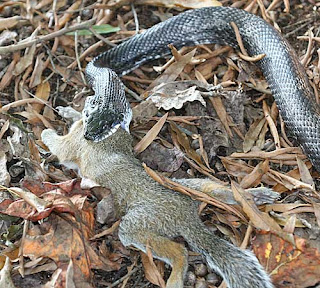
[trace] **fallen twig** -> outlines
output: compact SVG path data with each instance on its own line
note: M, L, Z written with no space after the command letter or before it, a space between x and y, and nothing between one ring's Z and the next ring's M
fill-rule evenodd
M84 22L70 27L66 27L58 31L53 32L47 35L41 36L35 39L28 41L25 39L16 44L8 45L10 46L0 47L0 55L3 54L10 53L24 49L33 45L33 44L37 44L43 41L45 41L50 40L65 34L73 31L85 29L89 27L94 23L95 23L95 19L91 19L89 20Z

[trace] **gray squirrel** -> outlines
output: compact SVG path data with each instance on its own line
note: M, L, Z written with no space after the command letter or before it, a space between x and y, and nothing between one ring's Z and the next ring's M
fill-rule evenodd
M202 222L198 215L198 203L187 196L164 187L152 179L145 171L141 164L134 156L132 149L132 139L128 132L121 128L105 139L99 142L95 142L85 139L84 134L83 121L79 120L73 124L68 134L64 136L59 136L51 129L44 130L41 135L43 143L58 157L59 161L68 165L74 162L79 168L82 176L90 179L105 187L109 187L112 192L117 213L122 217L119 229L119 238L123 245L135 247L146 253L146 246L149 246L154 257L167 263L173 268L166 285L169 288L182 288L188 265L188 251L183 245L173 241L175 237L182 236L193 250L202 254L210 267L221 275L226 282L229 288L269 288L273 287L269 277L252 252L237 247L213 234ZM208 180L194 181L183 181L182 182L192 188L198 188L206 184Z

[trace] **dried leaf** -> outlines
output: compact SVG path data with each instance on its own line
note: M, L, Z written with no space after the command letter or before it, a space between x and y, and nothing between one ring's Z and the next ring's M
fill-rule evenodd
M156 285L162 287L160 288L164 288L166 287L165 282L163 279L163 278L157 268L153 260L152 253L150 248L148 244L146 247L146 250L147 254L141 252L141 259L144 269L146 278L152 283Z
M10 258L8 257L6 257L6 259L4 267L1 269L0 274L0 287L11 288L16 288L16 287L13 282L11 278L11 267Z
M32 88L36 87L37 85L41 84L42 78L42 74L45 68L46 68L46 64L45 63L42 59L44 55L42 52L41 54L37 56L32 74L30 80L29 87Z
M206 102L205 101L201 95L200 91L199 90L198 91L196 86L191 87L185 90L179 91L178 90L172 91L174 93L167 94L163 93L162 90L163 86L167 86L165 85L167 84L163 83L153 88L153 93L149 96L148 100L149 98L155 104L158 109L163 108L164 110L177 109L181 109L183 106L185 102L187 102L200 101L202 105L206 106Z
M38 113L40 113L41 110L44 105L45 102L49 99L50 93L50 85L48 81L44 82L43 82L39 85L37 87L35 95L38 99L44 100L44 103L42 104L33 104L33 110L37 112Z
M315 184L307 166L298 156L296 159L298 164L299 172L300 170L301 180L304 182L310 185L315 189Z
M197 49L193 49L192 51L184 55L179 57L179 61L176 62L172 64L166 69L164 73L163 73L151 83L148 89L150 89L161 84L162 83L166 83L174 81L179 75L183 70L185 67L191 60L195 54L196 50ZM172 49L172 53L178 53L176 49L172 46L171 49Z
M267 119L263 118L255 121L250 127L247 133L246 132L245 138L243 144L243 150L245 153L249 152L256 142L257 141L261 131L264 126L266 122L266 120ZM261 147L260 147L258 148L263 148Z
M0 31L12 28L13 27L19 23L19 19L20 20L23 18L20 16L12 16L14 17L0 18Z
M262 162L261 162L254 168L252 172L244 177L239 185L243 188L247 188L254 187L260 184L263 176L264 175L269 171L269 162L270 161L266 160Z
M161 118L148 132L134 148L134 152L137 154L138 154L145 150L153 141L159 133L166 121L168 114L167 112L166 114L161 117Z
M222 101L221 97L210 97L210 100L220 120L227 132L229 136L229 137L233 137L232 131L231 131L230 127L231 125L234 126L234 124L231 120L231 119L227 113L224 105L222 102Z
M261 229L266 231L270 231L280 236L285 239L291 243L293 243L293 235L288 234L282 231L281 227L277 224L275 220L271 218L268 214L259 210L252 199L252 197L237 184L232 181L231 186L235 199L241 204L244 211L249 218L252 223L256 228Z
M36 50L36 44L35 44L31 46L28 51L19 61L16 65L14 70L13 71L13 75L17 76L24 72L33 62L34 57Z
M17 187L10 187L12 188L7 188L7 191L13 194L18 196L23 199L30 205L35 209L36 209L38 213L45 211L51 204L51 203L44 200L38 197L34 194L30 192Z
M257 235L252 244L255 255L258 257L259 261L267 270L271 275L273 284L277 287L284 287L284 282L286 287L297 287L301 288L312 287L316 285L320 282L320 251L311 247L305 239L299 238L295 238L295 244L293 245L280 238L276 235L269 233L265 234L261 234Z

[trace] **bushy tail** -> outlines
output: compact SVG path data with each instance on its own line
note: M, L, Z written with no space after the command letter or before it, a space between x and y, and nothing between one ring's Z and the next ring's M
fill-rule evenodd
M216 236L212 233L201 223L195 227L190 228L183 231L182 235L194 251L198 252L204 255L210 268L211 268L220 274L226 282L229 288L272 288L273 286L269 277L253 253L247 250L243 250Z

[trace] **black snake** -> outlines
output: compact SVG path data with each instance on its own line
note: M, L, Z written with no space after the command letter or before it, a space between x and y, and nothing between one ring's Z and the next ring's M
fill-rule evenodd
M172 44L177 48L202 44L216 43L238 48L235 32L229 23L233 22L237 25L245 47L250 55L267 54L264 58L257 62L268 83L287 128L297 139L316 169L320 171L320 110L306 74L294 50L282 36L270 25L261 18L239 9L227 7L207 7L182 13L154 26L143 33L136 35L129 40L114 48L96 57L87 65L86 72L89 82L95 91L95 95L87 99L83 114L85 126L85 137L90 140L99 141L105 138L121 126L128 130L131 119L131 109L125 97L123 86L117 75L124 75L149 60L159 58L171 52L167 44Z

